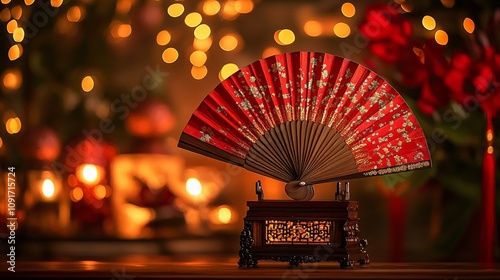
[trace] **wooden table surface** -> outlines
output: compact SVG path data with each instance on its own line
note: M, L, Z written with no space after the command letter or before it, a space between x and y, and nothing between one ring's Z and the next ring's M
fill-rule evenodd
M158 279L439 279L443 280L478 279L500 279L500 264L482 265L475 263L373 263L362 266L357 265L351 269L341 269L336 262L303 264L296 268L290 268L287 263L272 261L260 261L258 268L238 268L236 258L212 257L170 257L166 256L153 258L145 256L137 256L110 261L79 260L55 261L27 261L17 260L16 265L16 273L8 272L4 262L0 275L0 279L10 279L17 276L51 279L96 279L119 280Z

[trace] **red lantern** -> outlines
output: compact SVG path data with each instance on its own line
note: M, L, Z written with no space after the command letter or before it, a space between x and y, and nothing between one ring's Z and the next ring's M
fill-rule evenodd
M112 159L117 153L116 147L106 140L86 136L82 135L69 141L65 147L62 157L63 165L62 167L65 172L64 181L69 196L72 202L71 209L72 220L86 229L94 229L98 231L104 230L103 226L105 221L111 218L111 211L110 198L112 190L110 186L110 164Z

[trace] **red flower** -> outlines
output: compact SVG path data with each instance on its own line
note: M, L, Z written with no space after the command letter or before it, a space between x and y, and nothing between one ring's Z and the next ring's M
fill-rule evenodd
M463 52L458 51L453 54L451 60L451 68L445 77L445 82L451 90L452 98L463 105L468 109L473 110L479 105L486 112L494 116L500 109L500 54L496 53L494 49L490 47L486 47L483 51L482 58L476 61Z
M394 7L382 4L375 4L367 7L367 12L365 20L359 27L360 32L369 40L368 46L370 50L384 61L392 64L400 59L402 53L408 45L412 32L411 24L408 20L403 18Z
M413 49L420 63L412 63L407 62L403 65L410 70L402 71L407 76L401 81L407 85L413 77L418 77L419 81L421 78L421 93L417 103L422 112L429 115L433 113L438 109L448 104L450 100L449 93L448 95L449 90L444 82L444 78L448 71L449 64L443 54L444 52L444 47L438 44L433 40L431 39L424 45L422 49L416 48Z

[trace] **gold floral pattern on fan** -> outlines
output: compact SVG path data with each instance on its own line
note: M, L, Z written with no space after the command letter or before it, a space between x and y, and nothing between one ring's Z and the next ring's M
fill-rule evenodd
M201 154L238 165L260 174L286 182L306 182L308 187L312 184L366 176L373 176L431 167L431 160L425 136L413 113L399 93L381 77L358 63L331 54L310 52L294 52L272 56L255 62L241 69L219 84L201 103L190 119L181 136L179 146Z

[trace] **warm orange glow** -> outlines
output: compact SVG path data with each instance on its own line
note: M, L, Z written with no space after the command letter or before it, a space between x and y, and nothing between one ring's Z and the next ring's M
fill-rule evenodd
M78 184L78 180L76 176L74 174L70 174L67 179L68 185L72 187L74 187Z
M199 67L203 65L204 65L207 60L207 54L201 51L194 51L190 56L190 61L193 66L195 66Z
M73 202L77 202L81 200L83 197L83 190L79 187L75 187L70 193L70 198Z
M239 70L239 68L236 64L232 63L226 63L222 68L219 73L219 79L222 81L226 79L231 75L234 73Z
M349 18L354 16L356 12L355 6L351 3L349 2L345 2L341 7L341 11L344 16Z
M268 47L263 51L262 56L262 58L264 58L272 56L278 54L282 53L281 52L278 48L274 47Z
M120 22L116 20L111 22L109 28L111 36L115 38L119 38L118 31L120 24Z
M6 22L10 20L11 18L11 13L9 9L10 8L4 8L0 13L0 20L4 22Z
M10 69L5 72L3 76L2 81L4 87L9 90L16 90L20 88L22 83L22 76L21 72L17 69Z
M162 60L166 63L172 63L176 61L178 59L179 55L178 51L174 48L168 48L164 50L162 54Z
M171 34L166 30L162 30L157 34L156 39L157 44L162 46L166 45L170 42L171 38Z
M19 20L21 18L22 14L22 10L21 6L17 5L18 6L13 7L11 11L11 16L16 19Z
M6 28L8 33L12 34L18 27L18 25L17 20L13 19L11 20L7 23L7 27Z
M436 22L434 18L431 16L427 15L422 18L422 24L425 29L429 30L433 30L436 26Z
M492 146L488 146L487 151L488 154L493 154L494 150L494 147Z
M183 5L180 3L176 3L172 4L168 7L167 12L171 17L178 17L183 14L185 9Z
M202 15L196 12L193 12L186 15L184 22L189 27L195 27L199 25L202 21Z
M238 13L245 14L249 13L253 10L254 6L254 3L251 1L253 0L236 0L234 3L234 8Z
M78 6L74 6L70 8L69 7L67 14L66 14L68 21L73 22L79 22L84 16L84 9Z
M230 51L235 50L238 45L238 39L235 35L231 34L227 34L220 39L219 44L220 48L225 51Z
M202 40L198 39L195 37L193 41L193 47L197 50L203 51L206 52L209 50L212 44L212 37L210 36L207 38Z
M211 32L211 31L210 27L206 24L202 24L198 26L197 26L194 31L194 36L198 39L202 40L207 38L210 36Z
M236 19L239 15L239 14L235 7L235 1L233 0L228 1L224 2L222 9L222 18L226 20L232 20Z
M231 220L232 214L231 210L227 207L220 207L218 210L218 217L219 221L223 224L228 224Z
M94 87L95 83L94 84L94 79L90 76L85 76L82 80L81 84L82 90L86 92L90 92Z
M443 5L444 6L448 8L452 8L455 4L455 0L441 0L441 2Z
M50 2L51 6L56 8L61 6L63 2L63 0L51 0Z
M24 39L25 33L23 28L21 27L19 27L15 29L13 33L13 38L15 42L22 42Z
M131 35L132 31L131 25L129 24L120 24L118 27L117 31L118 37L125 38Z
M193 66L191 69L191 74L194 79L199 80L203 79L207 75L208 71L207 67L204 65L200 66L202 67Z
M2 5L3 4L7 4L11 2L11 0L1 0Z
M45 198L49 198L49 199L53 197L55 193L55 186L52 180L48 179L45 179L42 184L42 194Z
M412 11L413 9L413 8L410 4L404 3L406 4L401 4L401 8L406 12L408 13Z
M289 29L284 29L280 30L277 30L274 35L275 42L281 45L288 45L292 44L295 40L295 36L294 32Z
M24 1L27 6L29 6L33 4L35 0L26 0Z
M202 186L199 180L195 178L189 178L186 183L186 189L189 194L193 196L199 196L202 192Z
M8 52L8 56L11 61L18 59L22 54L23 49L21 44L17 44L10 47Z
M22 125L20 119L17 117L13 117L15 118L9 118L6 122L5 124L6 130L9 134L14 134L18 133L21 129Z
M0 148L4 147L3 146L3 140L0 136Z
M317 37L321 35L323 32L321 23L317 21L313 20L310 20L305 23L303 28L305 33L309 36L313 37Z
M214 0L207 0L203 2L202 7L203 13L207 15L207 16L211 16L215 15L220 11L221 7L220 3L218 1Z
M334 34L340 38L345 38L349 36L351 32L350 26L343 22L338 22L340 23L335 24L334 29L333 27Z
M121 14L125 14L129 12L132 6L132 0L118 0L116 4L116 11Z
M463 26L466 31L467 32L471 34L474 32L475 28L475 24L473 20L467 17L466 17L463 22Z
M98 185L94 187L94 195L97 199L101 200L105 198L107 194L107 190L105 186L103 185Z
M76 171L76 175L79 181L88 185L94 185L100 182L104 174L104 171L102 167L94 165L95 164L83 164L78 167Z
M437 30L435 34L435 39L438 44L442 45L446 45L448 42L448 35L445 31L441 30Z
M492 130L487 130L486 136L486 140L489 142L491 142L493 139L493 134Z

